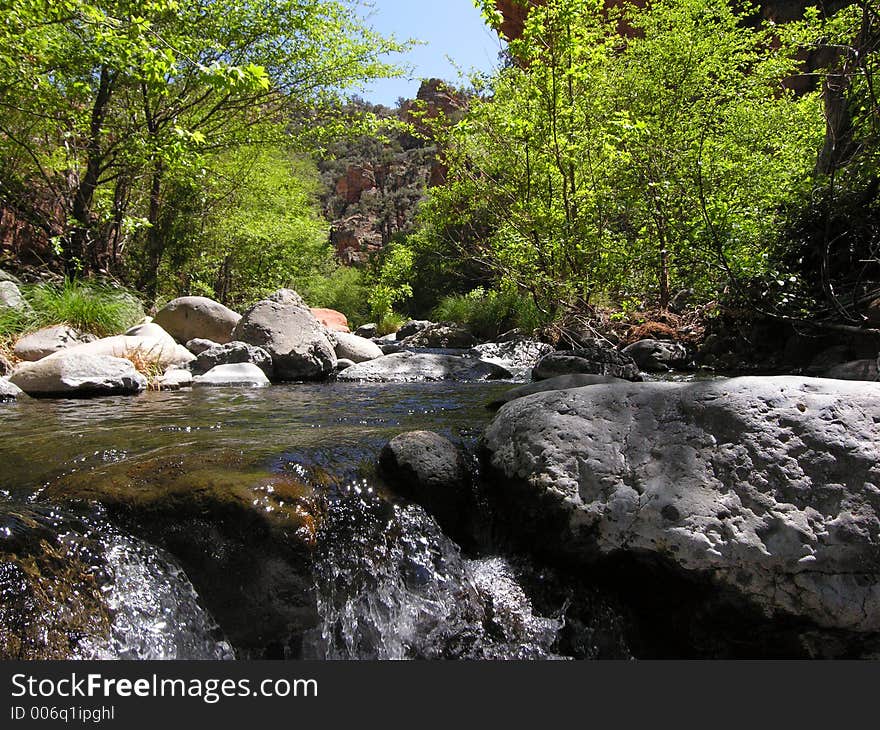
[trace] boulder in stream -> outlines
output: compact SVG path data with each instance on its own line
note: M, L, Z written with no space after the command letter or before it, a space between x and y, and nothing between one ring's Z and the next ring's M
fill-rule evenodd
M376 359L384 355L383 351L375 343L368 339L352 334L340 332L336 332L334 335L336 342L335 351L338 358L350 360L356 363L364 362Z
M267 387L271 384L262 369L251 363L237 363L216 366L203 375L193 378L193 387L232 387L255 388Z
M588 343L576 350L561 350L548 354L537 363L532 372L534 380L544 380L561 375L576 374L593 374L610 376L631 380L640 380L639 368L631 357L610 346L598 342Z
M15 342L14 353L19 360L33 362L65 349L81 344L96 340L94 336L84 334L66 325L56 325L38 330L24 335Z
M16 400L25 396L24 392L17 386L9 381L8 377L0 377L0 402Z
M467 349L473 347L476 343L476 338L466 327L452 323L437 323L429 326L406 338L404 344L409 347L433 349ZM402 336L398 331L398 342Z
M412 382L449 380L470 381L479 381L511 378L511 373L498 365L471 358L443 355L406 352L399 352L351 367L338 374L339 381L390 382Z
M222 345L233 340L232 332L240 319L240 315L220 303L205 297L189 296L173 300L164 306L155 316L154 322L163 328L181 344L196 338L210 339Z
M255 365L261 370L267 378L272 378L274 370L272 356L263 349L243 342L234 341L223 345L218 344L200 353L189 366L194 374L201 375L221 365L248 363Z
M507 404L486 431L482 442L486 463L499 488L498 508L506 514L514 531L535 550L587 568L622 555L655 571L707 586L771 617L793 618L822 629L869 634L880 630L880 385L793 377L746 378L687 383L612 384L539 394Z
M291 290L281 290L270 297L257 303L244 314L233 334L234 339L262 348L269 353L273 362L275 378L285 381L308 380L320 380L326 378L335 368L337 357L324 327L303 303L301 297Z
M137 371L130 360L106 355L96 355L64 351L32 363L24 363L18 366L10 377L10 382L29 395L52 396L73 396L80 397L110 395L126 395L135 394L145 390L148 384L147 378Z
M622 350L623 354L630 356L636 363L640 370L648 372L666 372L670 370L678 370L687 369L692 360L685 346L676 342L652 339L646 339L635 342Z
M461 449L446 438L432 431L416 431L402 434L394 438L382 449L379 460L380 469L383 476L396 492L418 503L435 518L444 530L453 535L460 531L465 520L470 497L470 474Z

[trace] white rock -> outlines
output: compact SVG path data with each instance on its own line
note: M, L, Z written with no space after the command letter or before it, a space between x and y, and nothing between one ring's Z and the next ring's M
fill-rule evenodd
M201 376L194 378L193 387L249 387L258 388L270 386L270 381L259 367L250 363L237 363L217 366Z
M67 350L35 362L19 364L10 377L10 381L30 395L70 395L83 396L138 393L147 387L147 378L137 371L130 360L104 355L75 353Z

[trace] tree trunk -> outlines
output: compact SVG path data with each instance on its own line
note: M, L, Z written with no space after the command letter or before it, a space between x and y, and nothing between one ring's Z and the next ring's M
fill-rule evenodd
M61 253L66 275L72 277L81 274L88 274L93 256L93 243L95 232L92 217L92 205L100 177L103 158L101 143L102 130L113 88L114 79L106 67L102 66L97 94L92 109L88 141L86 147L86 169L74 192L71 213L75 224Z

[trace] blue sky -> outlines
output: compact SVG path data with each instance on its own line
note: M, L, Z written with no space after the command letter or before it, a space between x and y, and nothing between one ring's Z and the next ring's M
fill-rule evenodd
M414 38L428 43L416 48L403 58L404 62L414 67L412 80L403 78L378 81L362 94L370 101L393 106L399 97L414 98L418 90L421 78L436 77L455 82L458 78L457 65L465 72L475 69L487 71L497 66L500 43L496 34L485 26L472 0L372 0L373 10L366 23L385 35L393 33L401 39Z

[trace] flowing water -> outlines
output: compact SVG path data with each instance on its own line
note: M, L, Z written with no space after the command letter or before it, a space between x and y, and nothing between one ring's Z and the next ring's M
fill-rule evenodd
M628 655L613 610L597 601L590 611L577 611L577 640L571 640L570 589L532 564L486 539L463 552L420 507L392 496L376 476L374 466L381 447L398 432L421 429L436 430L471 450L490 415L484 404L511 384L288 385L253 391L227 390L144 394L138 397L85 400L29 400L0 406L4 435L0 445L0 589L29 599L4 602L0 625L17 626L18 643L1 648L6 654L59 656L113 658L222 658L265 656L328 658L559 658L563 656ZM235 595L236 569L248 583Z

